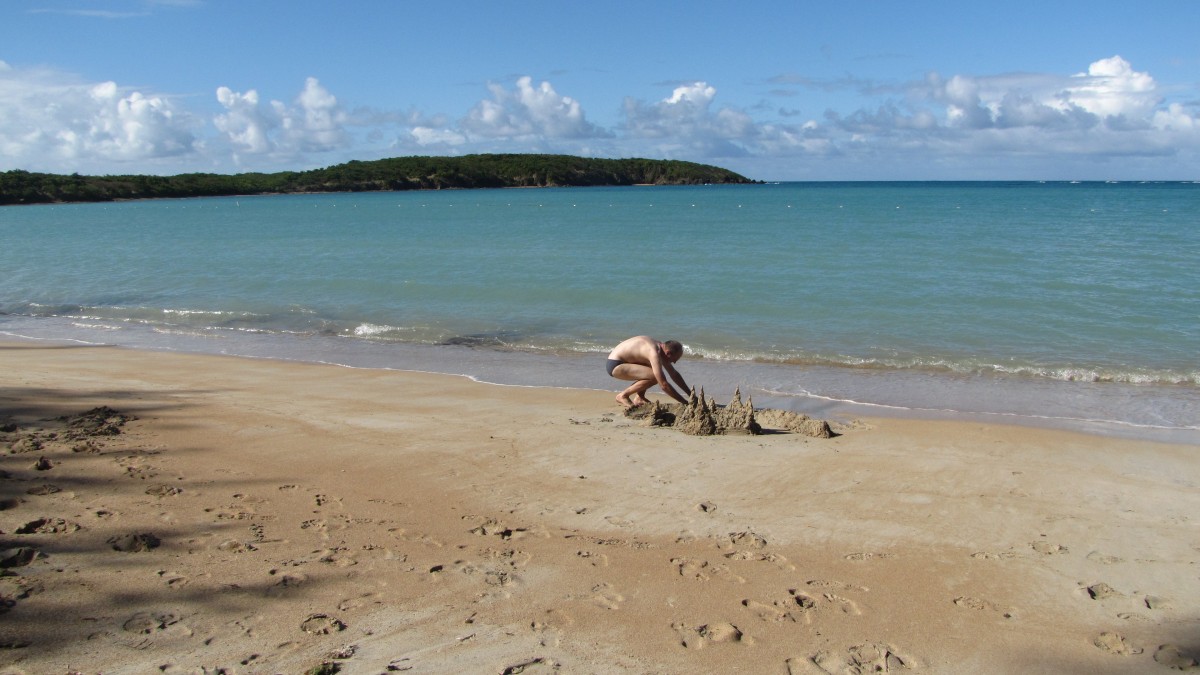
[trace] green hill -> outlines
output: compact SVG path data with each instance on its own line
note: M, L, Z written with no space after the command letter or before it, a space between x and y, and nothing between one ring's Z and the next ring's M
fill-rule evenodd
M127 175L121 176L93 176L44 174L17 170L0 173L0 205L21 204L108 201L128 199L242 195L313 192L346 192L521 187L668 185L754 182L738 174L713 166L674 160L626 159L601 159L559 155L525 154L484 154L455 157L412 156L369 161L354 161L321 169L299 172L224 174L191 173L172 176Z

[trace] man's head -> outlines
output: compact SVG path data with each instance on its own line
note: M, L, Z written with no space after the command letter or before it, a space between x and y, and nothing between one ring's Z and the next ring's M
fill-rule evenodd
M680 342L673 340L668 340L662 343L663 352L667 359L672 363L676 363L682 356L684 352L683 346Z

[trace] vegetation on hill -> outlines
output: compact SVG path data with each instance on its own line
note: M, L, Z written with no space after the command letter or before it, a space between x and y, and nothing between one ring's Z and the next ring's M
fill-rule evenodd
M127 199L243 195L275 193L385 191L432 189L524 187L658 185L753 182L738 174L713 166L674 160L626 159L602 159L557 155L527 154L484 154L455 157L412 156L371 161L355 161L320 169L298 172L226 174L189 173L172 176L129 175L107 176L56 175L14 170L0 173L0 204L19 204L108 201Z

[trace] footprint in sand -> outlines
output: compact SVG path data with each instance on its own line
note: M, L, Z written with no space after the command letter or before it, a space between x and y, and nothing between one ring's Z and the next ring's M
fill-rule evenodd
M790 563L784 556L774 553L767 553L741 550L725 554L725 558L737 561L760 561L773 563L778 568L785 571L796 571L796 566Z
M145 494L157 497L164 497L175 496L180 494L184 491L180 488L163 484L157 484L145 490Z
M109 538L107 542L113 550L130 553L147 552L159 547L162 541L152 533L131 533L124 535L120 535Z
M576 555L581 559L588 561L593 567L607 567L609 564L608 557L606 554L589 551L578 551Z
M402 542L419 544L436 549L440 549L444 548L446 544L442 541L427 534L416 534L408 535L403 528L394 528L387 531L398 540Z
M706 561L699 561L683 558L673 558L670 562L677 566L681 576L702 581L706 581L713 577L734 583L745 583L745 578L731 571L727 565L721 564L712 564Z
M1143 649L1135 646L1130 643L1127 638L1117 633L1109 631L1101 632L1093 641L1093 645L1105 652L1116 655L1129 656L1143 653Z
M39 551L32 547L24 546L0 551L0 568L9 568L26 566L30 564L41 555Z
M798 597L792 597L787 600L778 600L767 604L748 599L742 600L742 605L752 612L759 619L768 622L788 622L810 624L811 620L810 610L815 607L815 602L810 598L802 595Z
M268 597L278 597L290 593L300 586L307 582L308 579L306 575L297 572L282 575L280 579L267 589L264 594ZM272 569L271 574L276 572Z
M591 601L597 605L606 609L613 610L619 609L620 605L624 600L623 596L615 590L613 586L607 583L602 583L592 587L592 593L589 597Z
M830 593L823 593L824 599L838 609L843 613L857 616L863 613L856 602L847 598Z
M1186 670L1194 668L1199 664L1200 654L1179 647L1175 645L1167 644L1159 646L1153 657L1156 662L1166 667L1178 670Z
M513 569L525 567L531 561L533 556L528 552L510 548L500 549L485 548L479 553L485 558L502 563Z
M344 599L340 601L337 607L340 612L349 612L363 607L369 604L382 604L382 594L377 592L364 593L357 597Z
M54 494L62 492L60 487L48 483L32 487L26 490L26 494L34 496L42 496Z
M38 519L25 523L13 531L17 534L62 534L74 532L81 529L80 525L65 520L61 518L51 518L47 517Z
M1105 583L1101 582L1086 587L1086 592L1091 599L1100 600L1112 597L1124 597L1124 595Z
M147 463L143 457L135 454L117 458L113 461L124 469L126 477L131 478L145 480L158 476L158 468Z
M1054 555L1065 554L1069 552L1069 549L1065 546L1043 541L1037 541L1030 544L1033 549L1039 553L1047 555Z
M178 623L181 617L174 612L164 611L162 612L140 612L135 614L123 623L122 629L127 632L141 634L150 634L158 631L162 631Z
M1004 618L1014 618L1014 613L1010 610L1005 610L1000 606L988 600L967 596L961 596L954 598L953 602L957 606L978 611L985 611L1002 613Z
M843 652L821 651L810 657L810 662L829 675L842 675L846 673L874 673L897 672L904 670L914 670L918 667L914 658L899 653L893 646L882 643L866 643L850 647ZM798 672L791 667L793 659L789 659L789 671Z
M742 605L754 613L756 617L763 621L774 622L781 622L786 620L786 611L775 605L770 605L747 599L742 599Z
M843 582L834 580L826 580L814 579L806 582L806 585L812 588L828 589L846 591L868 591L868 587L858 586Z
M234 539L227 539L218 544L216 548L221 551L226 552L240 553L252 551L256 551L258 549L251 544Z
M186 576L164 570L160 570L156 573L162 578L164 583L170 588L180 588L188 584L189 580Z
M757 550L765 548L767 544L765 537L751 531L743 531L729 534L726 542L718 542L718 546L723 548L734 547L732 548L751 549Z
M1010 551L1004 552L979 552L973 553L970 557L974 559L997 560L1006 560L1016 558L1017 554Z
M530 624L531 631L540 635L540 644L544 647L555 647L559 645L566 629L574 624L573 618L558 609L551 609L546 611L542 618L533 620Z
M1092 551L1085 557L1089 561L1104 565L1118 564L1124 562L1124 559L1114 556L1102 554L1097 551Z
M676 631L682 645L689 649L703 649L707 643L738 643L751 645L755 642L735 625L728 622L709 623L695 627L689 626L680 622L672 625L672 629Z
M520 582L520 578L511 572L503 570L487 570L484 574L484 582L488 585L498 587L505 587L516 584Z
M327 522L322 519L313 519L302 522L300 526L301 529L312 530L318 534L321 539L325 540L329 539L328 528Z
M853 600L831 592L823 592L817 597L811 596L797 589L788 590L793 602L788 608L793 620L810 624L811 618L807 613L828 607L848 615L859 616L863 613L857 602ZM815 582L810 581L809 586L822 587L817 584L827 584L843 590L851 590L857 588L838 582Z
M517 539L522 538L527 532L527 528L511 528L496 520L489 518L479 525L469 530L470 533L479 536L497 536L504 540ZM464 519L473 518L470 516L464 516Z
M856 552L843 556L844 559L850 561L866 561L874 559L890 559L895 557L895 554L884 553Z
M1170 599L1159 596L1151 595L1145 595L1143 602L1147 608L1153 610L1169 610L1174 608L1174 606Z
M356 565L357 561L353 555L347 552L345 548L339 547L340 548L328 549L321 552L318 562L333 565L337 567L347 567Z
M702 581L708 581L709 577L703 570L707 563L684 558L674 558L670 560L671 564L676 565L681 576Z
M42 581L34 580L15 574L7 574L0 577L0 615L16 605L16 600L23 600L45 591L45 586Z
M318 613L311 615L303 621L300 627L304 632L316 635L326 635L342 631L347 628L346 624L340 620L326 614Z

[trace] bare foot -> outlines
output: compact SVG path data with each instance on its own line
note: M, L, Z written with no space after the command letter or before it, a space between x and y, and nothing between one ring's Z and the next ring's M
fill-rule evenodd
M649 403L648 399L638 394L634 394L632 397L628 397L623 393L616 395L616 400L621 406L627 410Z

